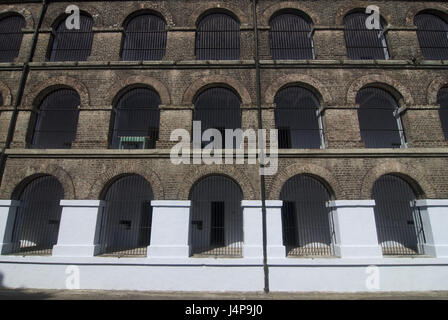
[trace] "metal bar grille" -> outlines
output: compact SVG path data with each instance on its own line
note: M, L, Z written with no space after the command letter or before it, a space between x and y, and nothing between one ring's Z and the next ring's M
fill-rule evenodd
M414 255L423 253L424 234L419 210L413 206L416 197L414 192L407 182L398 177L391 175L384 175L375 182L372 191L372 197L375 201L375 217L377 229L378 240L382 247L384 255Z
M444 87L446 88L441 88L438 93L437 102L440 106L439 111L439 115L442 127L443 132L446 140L448 140L448 87Z
M121 56L121 60L126 61L160 60L164 57L166 48L166 41L167 37L166 28L166 22L161 18L152 14L141 14L131 19L125 27L123 48Z
M440 59L444 60L448 59L448 23L441 18L435 15L427 13L421 13L415 16L414 22L417 27L417 35L422 53L425 59L439 60Z
M274 101L276 105L275 114L275 123L278 130L279 148L320 148L322 144L321 139L323 131L320 127L317 112L319 108L319 101L315 95L307 89L300 87L287 87L279 91L275 96Z
M282 188L279 198L283 201L282 214L283 242L287 251L287 255L294 256L325 256L332 255L333 251L331 226L330 211L326 206L326 202L330 200L330 194L322 183L312 177L305 175L296 175L287 181Z
M77 92L71 89L59 89L47 95L41 103L37 113L36 123L34 129L34 133L31 145L32 148L42 148L65 149L70 148L73 141L75 140L79 115L80 98Z
M400 129L398 122L400 119L396 112L398 109L398 105L394 97L385 90L377 88L364 88L359 91L357 95L356 101L360 106L358 110L358 116L362 140L364 141L367 148L400 148L403 144L404 131Z
M354 13L347 15L344 19L344 33L347 51L349 59L357 59L364 60L375 59L380 60L389 59L389 55L386 40L383 31L383 26L381 25L379 30L369 30L366 26L366 21L369 16L364 13Z
M52 249L57 242L60 221L62 209L60 205L60 200L64 198L64 191L62 186L58 180L52 176L44 176L32 180L24 189L19 198L20 205L17 211L13 232L12 239L13 246L12 253L24 255L51 255Z
M93 41L94 34L92 30L93 24L93 19L89 16L81 14L80 19L80 29L73 29L71 30L66 28L65 19L63 19L52 33L52 42L51 51L49 55L49 61L86 61L90 55Z
M118 179L108 189L105 197L106 203L102 217L100 239L100 251L102 255L119 256L146 256L147 252L147 247L150 243L150 239L152 215L152 208L150 203L153 198L153 193L150 184L143 177L136 175L130 175Z
M24 18L20 15L11 15L5 17L0 20L0 62L13 62L16 57L18 56L22 42L23 34L21 30L25 27L26 23Z
M229 15L221 13L214 13L208 15L201 19L197 27L196 36L195 54L198 60L238 60L240 56L240 26L238 21Z
M111 148L119 148L134 149L145 148L150 149L155 148L158 137L160 118L160 112L159 107L160 103L160 97L154 90L147 88L136 88L125 93L119 100L115 109L115 115L114 126L112 134ZM147 139L145 144L135 143L120 144L124 137L138 137Z
M311 27L309 23L303 18L296 14L284 13L274 17L270 22L270 43L271 55L273 59L293 60L296 59L314 59L314 50Z
M243 198L241 189L234 181L227 177L216 175L212 175L202 179L194 185L189 196L192 202L190 233L190 243L193 256L209 256L238 257L242 257L242 248L243 238L241 202Z
M217 87L205 90L196 98L195 103L194 115L193 116L194 121L201 121L201 135L205 130L213 128L221 131L223 140L222 143L224 147L226 142L225 143L224 129L240 129L242 124L241 107L241 100L232 90L225 88ZM233 145L234 149L237 145L237 142L234 138ZM211 142L205 142L205 146Z

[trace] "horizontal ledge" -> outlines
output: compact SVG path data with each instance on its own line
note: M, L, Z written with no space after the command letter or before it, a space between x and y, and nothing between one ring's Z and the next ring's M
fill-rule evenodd
M262 205L262 201L260 200L242 200L241 205L243 207L261 207ZM266 207L273 208L278 207L282 207L283 201L281 200L266 200L265 203Z
M417 207L448 207L448 199L423 199L421 200L416 200L415 204L416 204Z
M101 207L105 205L105 201L101 200L61 200L60 203L61 206L66 207Z
M18 207L20 204L20 202L16 200L0 200L0 207Z
M190 207L191 205L191 201L189 200L155 200L151 201L151 206L154 207Z
M327 207L337 207L335 208L344 207L371 207L375 206L375 200L334 200L332 201L328 201L326 204Z

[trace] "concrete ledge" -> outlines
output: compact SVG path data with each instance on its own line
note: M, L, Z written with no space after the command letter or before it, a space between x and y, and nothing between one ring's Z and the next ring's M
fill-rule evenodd
M416 204L417 207L448 207L448 199L425 199L423 200L416 200L415 204Z
M155 200L151 201L151 206L154 207L190 207L191 205L191 201L189 200Z
M20 204L20 202L16 200L0 200L0 207L18 207Z
M105 201L99 200L61 200L60 203L61 206L66 207L100 207L105 206Z
M338 208L343 207L371 207L375 206L375 200L334 200L332 201L328 201L326 204L327 207L334 207Z

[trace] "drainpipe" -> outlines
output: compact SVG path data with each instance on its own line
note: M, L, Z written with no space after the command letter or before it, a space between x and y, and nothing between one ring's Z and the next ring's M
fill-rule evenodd
M258 33L257 10L257 0L253 0L253 21L254 29L255 51L256 83L256 94L258 114L258 128L262 130L262 119L261 96L261 80L259 58L259 38ZM269 294L269 271L267 261L267 241L266 218L266 205L265 182L264 175L260 175L261 192L262 210L262 229L263 251L263 258L264 280L264 292ZM260 162L260 168L264 167L264 163ZM266 144L259 141L259 145L263 146ZM264 159L263 154L258 158ZM259 135L259 139L261 139L263 135ZM264 151L260 149L260 152L264 152Z
M29 64L32 60L34 56L35 50L37 43L38 35L45 13L47 9L47 0L42 0L42 6L38 22L35 28L32 40L31 48L22 69L22 73L14 103L12 116L10 121L7 135L5 145L1 152L0 157L0 178L2 182L7 158L6 149L9 149L12 142L17 120L18 112L18 107L21 103L23 96L25 85L28 77L29 71Z

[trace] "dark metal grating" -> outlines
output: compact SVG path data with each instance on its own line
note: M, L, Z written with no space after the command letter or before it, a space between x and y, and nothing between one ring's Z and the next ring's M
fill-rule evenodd
M241 128L242 119L241 112L241 100L233 91L227 88L219 87L207 89L198 95L195 101L194 113L193 117L194 121L201 121L201 135L205 130L213 128L219 130L222 134L222 145L225 146L226 142L225 140L224 129L237 129ZM236 146L236 139L232 143L235 148ZM205 142L204 145L210 144L209 142Z
M119 100L115 109L115 116L111 144L111 148L120 148L120 140L123 140L123 137L140 137L145 139L145 145L129 143L122 148L132 149L143 148L155 148L158 137L160 118L160 113L159 106L161 102L158 94L153 89L145 88L135 88L125 93Z
M197 60L238 60L240 56L240 26L238 21L234 18L227 14L221 13L212 13L202 18L197 25L195 52Z
M296 59L314 59L314 50L311 26L309 22L297 14L287 13L283 13L274 17L270 22L270 43L271 55L273 59L293 60Z
M448 23L441 18L433 14L427 13L420 13L415 16L414 23L417 27L417 35L422 53L425 59L442 60L448 59Z
M129 20L125 27L123 47L121 56L121 60L126 61L160 60L162 60L165 54L167 37L166 28L166 23L162 18L152 14L141 14Z
M70 148L73 141L75 140L79 115L80 98L77 92L71 89L59 89L47 95L38 108L31 146L33 148L40 148L65 149Z
M308 89L300 87L287 87L279 91L275 96L274 101L276 105L275 114L275 123L278 130L278 138L279 148L320 148L322 131L320 128L317 112L320 106L318 98Z
M100 253L104 255L119 256L146 256L147 252L147 247L150 243L150 239L152 215L152 208L150 203L153 198L153 193L150 184L142 177L138 175L129 175L120 178L109 187L105 196L105 207L102 216L100 238Z
M44 176L32 180L24 189L19 198L20 204L18 208L14 224L12 239L12 253L27 255L50 255L53 247L57 242L62 208L59 201L64 198L64 191L60 182L54 176Z
M51 50L49 54L49 61L86 61L90 55L93 41L94 34L92 30L93 24L93 20L91 17L81 13L80 18L80 29L67 29L66 24L66 19L62 19L59 23L56 28L52 30L51 46Z
M18 55L20 50L21 45L23 36L22 30L26 25L25 19L21 15L17 15L9 15L5 17L0 20L0 62L13 62Z
M330 216L331 212L326 206L326 202L330 201L330 194L323 184L311 176L303 175L296 175L288 180L283 186L279 197L283 201L282 214L283 241L287 251L287 255L294 256L327 256L333 254L332 237L332 220Z
M444 87L439 90L437 98L437 102L440 106L439 111L439 115L442 127L443 132L446 140L448 140L448 87Z
M375 182L372 191L372 197L375 201L375 217L379 242L382 247L384 255L413 255L423 253L423 245L425 240L419 208L414 207L414 202L416 198L415 193L407 182L397 176L389 175L384 175Z
M389 59L389 54L382 24L380 24L380 30L371 29L367 29L366 25L366 21L369 16L366 13L356 12L345 16L344 21L344 33L348 57L351 59L367 60L372 59L382 60Z
M399 118L397 119L393 112L398 111L398 105L394 97L388 91L378 88L369 87L360 90L357 95L356 99L356 103L360 105L358 111L358 116L361 133L361 137L367 148L400 148L402 145L402 138L403 132L398 125Z
M242 192L238 185L232 180L224 176L216 175L212 175L204 178L197 182L193 187L190 193L190 197L192 204L190 223L190 239L191 251L194 256L209 256L242 257L243 231L241 202L243 198Z

